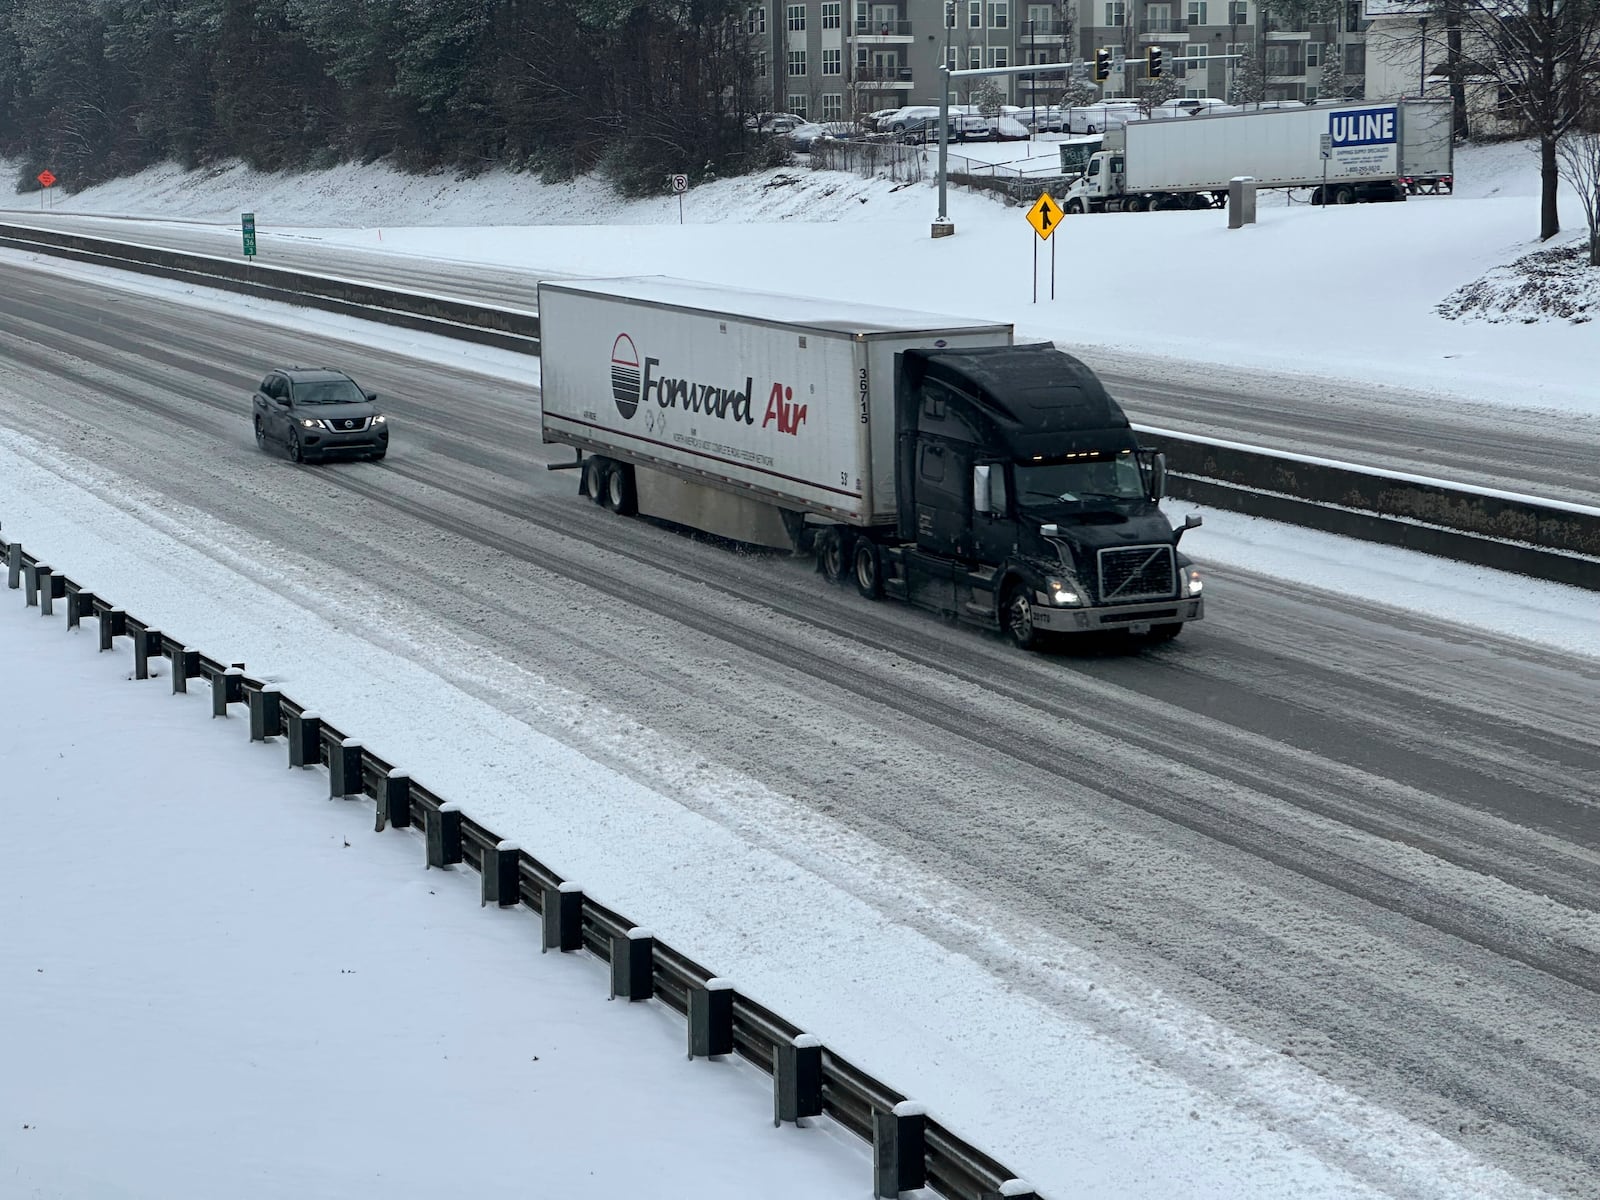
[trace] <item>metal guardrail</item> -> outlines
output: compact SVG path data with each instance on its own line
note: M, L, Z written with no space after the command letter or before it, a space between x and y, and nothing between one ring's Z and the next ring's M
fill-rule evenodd
M1589 589L1600 590L1600 511L1265 449L1168 431L1135 427L1166 452L1172 469L1171 494L1177 498ZM14 223L0 225L0 244L287 301L537 354L540 340L537 314L475 305L468 302L211 257L133 245Z
M952 1200L1037 1200L1037 1193L989 1156L905 1101L906 1097L829 1050L779 1014L723 985L702 964L649 937L648 987L633 979L619 987L620 947L628 945L637 923L591 899L522 847L509 848L502 838L364 747L355 748L348 736L266 682L246 676L242 666L211 659L89 591L24 550L20 543L0 538L9 589L25 591L25 604L51 616L61 602L69 629L92 617L98 622L102 652L123 637L133 642L136 680L151 678L151 662L169 662L173 693L186 692L192 678L210 684L213 716L227 716L232 705L244 705L249 713L251 741L285 741L291 766L327 768L331 799L373 798L376 833L388 827L421 828L428 867L463 865L480 873L483 901L507 907L523 903L540 916L546 950L586 950L612 967L613 995L658 1000L687 1018L690 1056L696 1058L699 1033L709 1032L710 1042L698 1047L707 1058L734 1053L774 1077L774 1123L824 1114L873 1145L875 1197L928 1186ZM815 1087L782 1065L787 1048L809 1059ZM730 1002L706 1016L708 995L726 993ZM501 892L501 865L511 865L511 887Z

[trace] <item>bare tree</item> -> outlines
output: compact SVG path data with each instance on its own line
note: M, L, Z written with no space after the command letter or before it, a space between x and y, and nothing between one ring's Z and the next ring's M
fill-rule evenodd
M1600 132L1588 130L1580 132L1570 132L1557 144L1558 171L1577 191L1584 209L1589 231L1589 266L1600 267Z
M1460 7L1462 73L1466 78L1486 80L1496 87L1502 110L1514 114L1539 144L1541 174L1540 238L1545 241L1560 232L1558 208L1558 144L1575 126L1600 80L1600 0L1454 0Z

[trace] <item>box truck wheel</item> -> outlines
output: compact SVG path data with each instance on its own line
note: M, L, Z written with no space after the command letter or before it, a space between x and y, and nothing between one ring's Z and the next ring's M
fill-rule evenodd
M860 593L868 599L877 600L883 597L882 563L879 547L868 537L859 537L856 542L854 557L854 569L857 586Z
M1040 636L1034 622L1032 601L1027 587L1021 583L1012 583L1005 592L1000 615L1002 627L1019 648L1026 650L1035 648L1039 644Z
M597 456L592 456L585 460L582 475L583 490L595 504L605 504L606 484L608 472L608 460Z
M842 582L850 571L850 561L846 530L838 526L831 526L818 532L815 539L816 551L819 569L826 579L834 583Z
M631 466L624 463L616 463L611 465L604 482L605 505L613 512L623 516L633 516L637 511L637 504L634 475Z

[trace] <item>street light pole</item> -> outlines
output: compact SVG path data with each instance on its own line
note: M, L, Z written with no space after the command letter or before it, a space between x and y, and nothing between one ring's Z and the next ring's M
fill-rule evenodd
M1428 21L1427 14L1420 14L1419 22L1419 99L1425 95L1426 83L1426 32Z

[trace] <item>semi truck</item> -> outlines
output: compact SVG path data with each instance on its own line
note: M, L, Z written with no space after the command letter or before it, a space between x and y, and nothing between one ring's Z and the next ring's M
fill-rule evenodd
M1175 530L1160 508L1167 473L1163 454L1140 445L1123 411L1088 366L1050 344L1016 345L1011 325L651 277L540 282L542 440L575 447L579 493L623 516L641 514L739 542L811 554L828 580L853 583L868 599L895 599L1001 632L1026 649L1055 634L1111 631L1160 642L1203 615L1202 579L1178 543L1197 515Z
M1111 143L1090 158L1081 175L1069 186L1062 203L1066 213L1207 208L1224 204L1231 179L1252 176L1258 188L1310 188L1312 204L1402 200L1417 190L1449 190L1453 181L1451 108L1448 101L1400 100L1381 103L1356 103L1192 116L1173 120L1129 123L1120 130L1121 147Z

